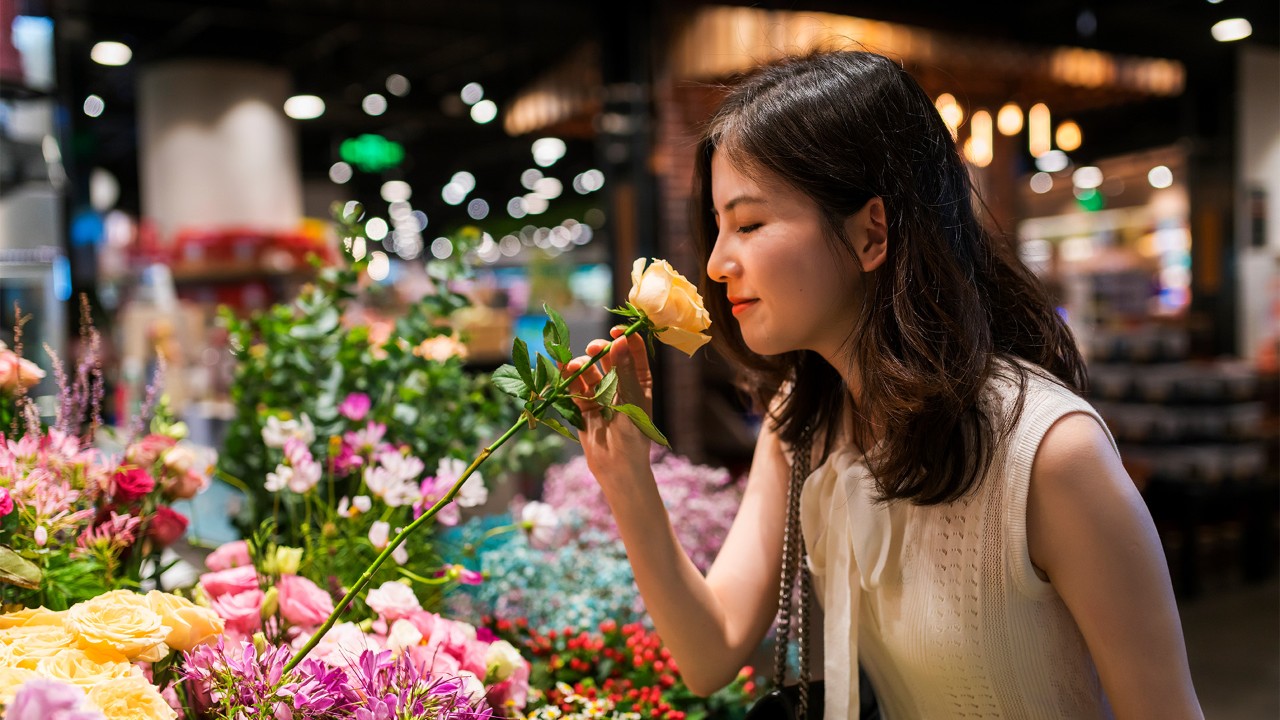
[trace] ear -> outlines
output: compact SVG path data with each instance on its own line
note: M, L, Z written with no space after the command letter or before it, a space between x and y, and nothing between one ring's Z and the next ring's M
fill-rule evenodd
M887 230L887 217L883 200L879 197L873 197L856 213L850 216L845 222L846 235L852 243L864 272L870 272L883 265L887 258L888 235Z

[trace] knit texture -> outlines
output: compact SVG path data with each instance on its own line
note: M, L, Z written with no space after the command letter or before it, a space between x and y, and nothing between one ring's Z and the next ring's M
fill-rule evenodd
M1039 445L1051 426L1066 415L1084 413L1106 426L1088 403L1030 366L1022 417L996 449L990 471L969 495L949 504L921 507L905 502L873 503L873 481L863 458L847 450L835 452L807 481L802 498L802 522L818 597L823 601L827 718L845 718L856 704L856 662L866 668L886 719L941 718L1105 718L1111 715L1092 659L1074 620L1052 585L1041 579L1030 560L1025 517L1031 469ZM1019 387L1007 365L989 382L988 407L1006 413L1012 410Z

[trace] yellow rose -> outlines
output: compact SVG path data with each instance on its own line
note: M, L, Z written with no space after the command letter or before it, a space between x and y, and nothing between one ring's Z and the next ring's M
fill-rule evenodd
M61 626L63 612L53 611L43 607L23 609L19 611L0 615L0 629L5 629L13 627L26 626L46 625Z
M169 653L165 643L171 629L163 623L161 616L152 609L146 597L126 590L116 590L77 604L65 613L64 626L82 648L94 648L123 654L128 660L158 661Z
M126 662L121 654L74 648L66 648L55 655L41 659L36 668L36 672L42 677L63 681L81 687L87 691L100 683L128 678L133 676L144 677L141 668Z
M132 720L176 720L178 714L164 699L157 688L140 675L98 685L88 692L88 704L94 706L108 718L128 718Z
M666 260L656 260L646 269L646 259L638 258L633 265L632 276L633 285L627 300L647 316L655 328L663 329L655 335L659 340L691 356L711 338L702 333L711 326L710 317L695 286L679 273Z
M20 687L27 681L41 676L31 669L10 666L0 665L0 705L7 705L11 703Z
M0 631L0 644L6 645L10 660L14 666L34 670L40 660L55 655L63 649L73 646L75 639L62 627L47 625L8 628Z
M224 630L224 620L211 609L199 606L185 599L172 594L153 590L146 597L152 610L161 617L163 624L171 629L164 643L177 651L189 651L201 645L212 643Z

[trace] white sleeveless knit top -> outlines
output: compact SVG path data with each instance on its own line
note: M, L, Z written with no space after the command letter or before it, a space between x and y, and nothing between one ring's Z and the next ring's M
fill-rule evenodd
M966 497L948 504L923 507L904 502L873 503L873 480L862 457L846 449L835 451L807 480L802 493L802 525L818 597L822 605L826 720L855 719L858 702L857 666L860 659L875 688L885 720L972 718L1083 719L1112 717L1092 659L1074 620L1052 585L1039 577L1030 559L1026 529L1027 498L1032 464L1044 435L1057 420L1071 413L1085 413L1102 422L1090 404L1046 377L1043 370L1024 364L1029 369L1023 414L1010 435L997 447L989 473ZM990 380L988 400L1010 411L1019 387L1007 364Z

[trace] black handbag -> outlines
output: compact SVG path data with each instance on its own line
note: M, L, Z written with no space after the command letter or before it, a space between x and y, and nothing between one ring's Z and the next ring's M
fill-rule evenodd
M809 455L812 438L812 427L806 427L795 447L788 492L787 517L785 526L774 663L774 688L754 704L747 712L744 720L822 720L824 708L824 682L809 680L809 637L808 607L810 600L811 584L799 515L801 489L809 474ZM790 639L792 600L797 583L801 600L797 608L799 664L798 683L785 684L786 657ZM881 716L873 689L865 673L859 668L858 680L860 691L859 720L880 720Z

